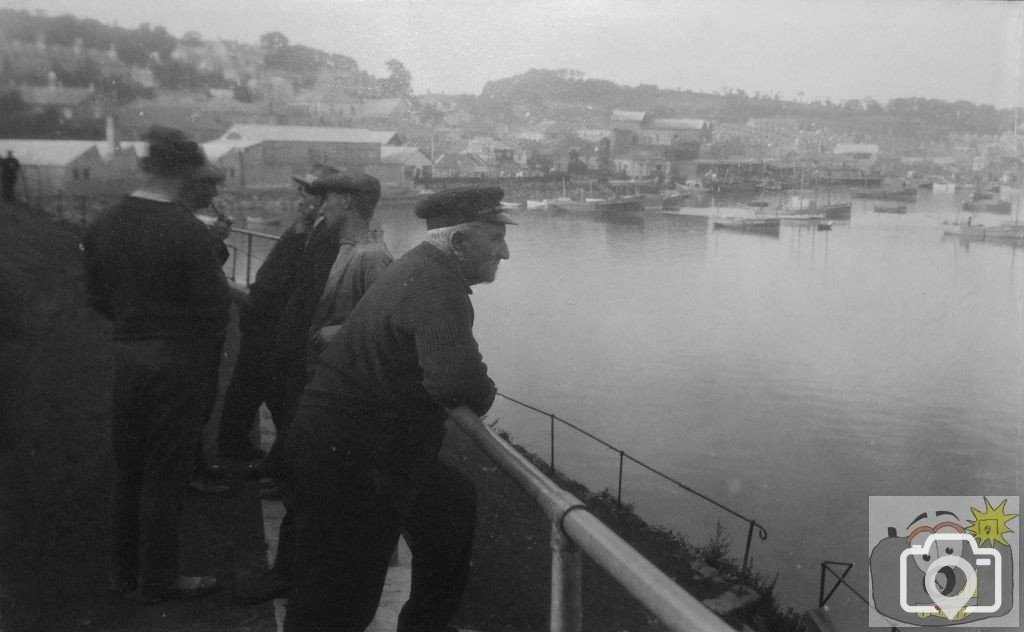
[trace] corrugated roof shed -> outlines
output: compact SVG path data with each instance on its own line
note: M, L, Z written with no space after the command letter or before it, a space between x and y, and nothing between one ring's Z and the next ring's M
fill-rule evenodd
M249 140L217 140L201 144L203 148L208 160L215 161L234 149L244 149L259 144L263 141Z
M90 150L96 150L98 141L64 140L36 140L0 139L0 155L6 156L8 151L12 151L14 157L23 165L52 166L66 166Z
M282 141L307 142L364 143L375 143L383 145L398 141L397 132L379 131L357 128L269 125L235 124L219 140Z

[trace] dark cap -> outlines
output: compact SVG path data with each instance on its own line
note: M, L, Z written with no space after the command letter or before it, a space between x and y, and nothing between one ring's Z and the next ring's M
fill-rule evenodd
M415 208L416 216L426 220L427 230L477 221L507 224L517 224L508 215L503 212L500 203L505 193L500 187L490 186L465 186L446 189L430 195L419 202Z
M379 180L375 177L363 174L357 175L333 174L316 180L307 188L312 195L322 195L330 193L346 193L355 195L363 198L374 205L379 201L381 189Z
M209 164L201 146L180 130L159 125L153 125L143 136L143 140L148 141L148 155L140 160L140 167L144 172L163 177L181 177L190 176L196 170Z
M309 173L301 175L293 175L292 179L299 184L307 188L320 178L339 173L339 170L329 165L321 164L317 163Z

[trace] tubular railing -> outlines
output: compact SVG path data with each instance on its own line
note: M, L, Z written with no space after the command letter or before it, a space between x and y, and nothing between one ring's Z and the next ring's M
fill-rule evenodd
M613 445L582 428L553 414L499 392L499 396L510 402L548 417L550 421L549 466L552 473L556 472L555 463L555 432L556 422L570 428L618 454L618 481L616 493L617 504L622 505L623 474L625 461L629 461L639 466L675 486L698 497L720 509L746 522L748 527L741 571L741 576L746 576L749 566L752 539L756 531L760 541L765 541L768 536L767 530L753 519L749 518L628 454L625 450Z
M231 231L245 237L245 280L244 285L248 288L252 279L252 268L253 260L258 258L253 253L253 248L254 238L259 239L265 239L273 241L277 241L281 238L276 235L238 228L232 227ZM231 281L237 281L237 277L239 260L239 247L233 244L227 244L230 252L231 270L229 277Z
M581 550L586 553L670 629L679 632L731 632L732 628L615 534L588 510L579 499L562 489L521 454L482 423L479 417L465 409L451 411L451 419L538 504L551 523L552 569L551 632L580 632L582 624L581 588L582 566ZM554 422L559 421L620 454L618 499L621 504L622 469L625 459L633 462L683 489L748 522L749 526L741 576L747 572L751 542L755 527L762 542L768 535L761 525L642 462L583 429L554 415L501 394L503 398L549 417L552 421L550 468L554 471ZM254 238L277 240L277 236L233 227L233 232L245 235L245 286L250 284L253 258L252 246ZM239 248L229 244L232 251L231 278L235 280L238 263Z
M732 628L694 597L688 593L596 518L579 499L562 489L509 444L497 437L476 415L464 408L450 411L452 421L537 503L551 523L552 568L551 632L579 632L582 628L581 588L582 584L582 558L579 552L583 551L670 629L677 632L732 632Z

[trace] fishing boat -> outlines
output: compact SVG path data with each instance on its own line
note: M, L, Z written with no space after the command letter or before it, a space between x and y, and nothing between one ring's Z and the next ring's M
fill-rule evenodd
M579 198L570 197L566 192L566 182L563 178L563 196L547 200L547 206L550 210L580 214L627 214L642 213L644 209L644 196L636 193L636 183L626 181L625 186L632 186L634 190L633 195L619 193L624 183L612 187L613 195L605 197L586 197L582 187L579 191ZM591 184L591 194L593 194L593 184Z
M1014 242L1024 243L1024 224L1006 224L991 226L969 223L953 223L945 224L943 230L944 234L970 240Z
M546 201L549 208L569 213L638 213L644 211L643 196L628 196L622 197L616 196L605 198L585 198L580 200L564 197L556 198Z
M744 232L778 235L780 227L780 219L773 217L754 217L750 218L742 217L723 217L721 218L713 218L712 223L714 229L720 229Z
M799 220L815 220L820 219L841 220L850 219L853 205L849 202L832 202L829 198L823 205L814 195L804 191L795 191L784 201L778 205L776 215L782 219Z
M892 204L888 205L878 204L874 204L874 212L879 213L901 214L905 214L908 208L906 204Z
M964 200L962 204L962 210L972 212L984 212L996 214L1009 214L1013 208L1010 202L992 197L987 198L980 197L976 199Z
M841 203L833 203L822 206L818 209L820 213L824 215L827 219L838 220L850 219L852 212L852 204L849 202L845 202Z
M851 188L851 195L856 198L865 198L882 200L901 201L912 201L916 200L918 190L917 187L907 186L900 187L882 188L860 187Z

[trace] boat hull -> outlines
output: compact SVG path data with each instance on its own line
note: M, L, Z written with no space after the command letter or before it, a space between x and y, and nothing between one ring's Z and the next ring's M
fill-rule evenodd
M713 220L713 228L732 231L775 235L779 235L780 221L778 218L718 218Z
M996 214L1009 214L1013 208L1010 202L1002 200L985 200L981 201L964 201L962 210L976 212L984 212Z
M826 219L835 220L839 220L850 219L852 214L852 204L848 202L840 203L828 204L818 209L818 212L824 215Z
M629 198L594 200L548 200L548 208L569 213L591 214L596 213L613 213L622 214L641 213L644 209L643 199L639 197Z
M1000 226L991 226L954 224L944 226L944 234L970 240L985 241L994 241L1024 243L1024 225L1015 224Z

